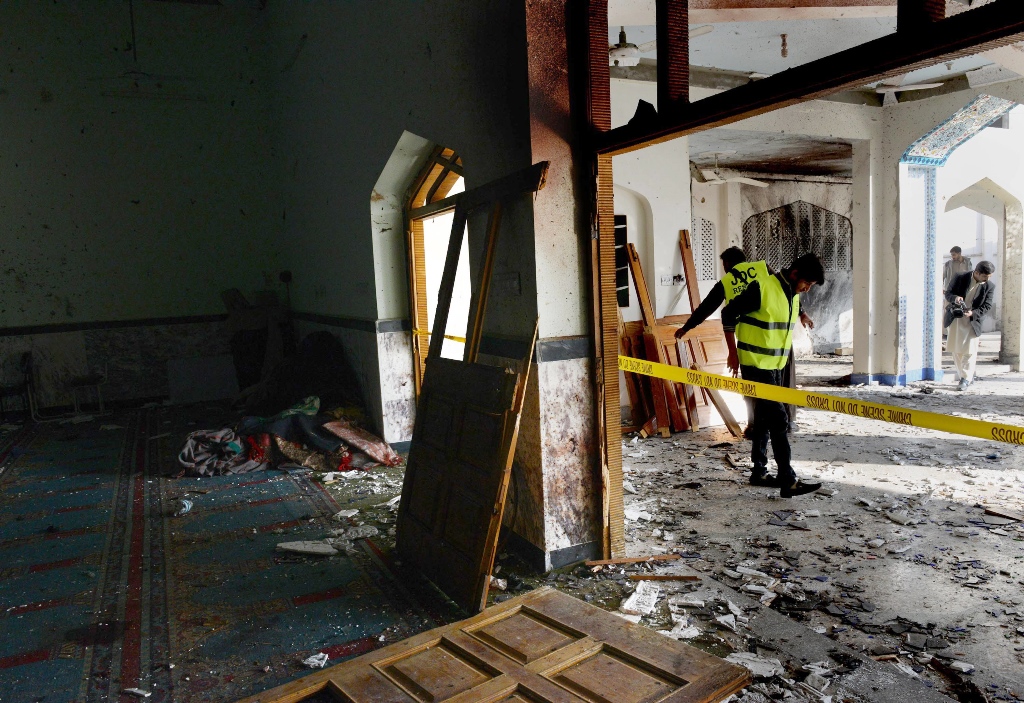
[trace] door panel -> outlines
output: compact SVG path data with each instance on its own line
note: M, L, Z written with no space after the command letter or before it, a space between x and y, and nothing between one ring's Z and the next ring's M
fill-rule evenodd
M321 702L326 691L345 703L496 703L504 701L550 703L715 703L744 687L749 681L748 671L555 590L543 588L497 605L470 619L436 629L247 699L241 703L291 703L312 698Z
M526 376L501 368L431 356L427 362L398 515L396 544L403 561L421 571L464 610L478 612L485 602L509 476L519 416L519 389Z

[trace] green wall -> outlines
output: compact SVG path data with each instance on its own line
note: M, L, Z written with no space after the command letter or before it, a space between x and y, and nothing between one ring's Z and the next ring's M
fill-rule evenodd
M279 266L282 208L271 166L270 122L266 59L266 15L250 3L229 3L219 7L137 0L135 4L137 63L133 58L128 3L120 0L92 0L88 2L0 2L0 291L0 327L223 313L219 291L234 286L247 292L275 285Z

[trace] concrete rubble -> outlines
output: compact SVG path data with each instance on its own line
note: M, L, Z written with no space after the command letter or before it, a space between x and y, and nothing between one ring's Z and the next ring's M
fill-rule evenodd
M633 490L625 492L626 537L629 554L678 553L682 563L831 639L919 679L938 690L983 689L988 700L1021 700L1024 692L1024 523L1015 518L1024 512L1024 451L1019 447L803 409L792 441L797 474L825 484L816 495L780 500L777 490L749 487L749 443L735 440L719 428L661 438L623 438L624 477ZM814 389L941 412L957 411L1011 424L1024 425L1019 397L975 398L976 411L938 384L931 393L900 394L900 388ZM685 609L677 594L668 599L671 627L659 628L669 636L694 640L743 632L744 617L723 602ZM804 679L806 700L826 700L820 672ZM735 701L756 701L773 697L773 691L750 689ZM671 564L654 567L658 572L675 569Z

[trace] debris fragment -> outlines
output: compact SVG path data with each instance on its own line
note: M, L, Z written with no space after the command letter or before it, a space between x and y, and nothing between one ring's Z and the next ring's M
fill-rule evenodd
M153 694L149 691L140 688L134 687L130 688L123 689L122 693L138 697L139 698L149 698Z
M648 615L653 612L660 594L660 587L655 583L648 581L642 581L638 583L636 590L620 605L619 610L624 613L632 615Z
M324 668L329 658L328 654L321 652L303 660L302 664L311 669L320 669Z
M766 658L754 653L744 652L736 652L726 656L726 661L742 666L748 669L755 678L767 678L785 675L786 672L780 660Z
M334 520L339 521L349 518L353 517L359 513L359 509L347 509L337 512L333 517Z
M174 515L178 517L182 516L190 512L193 507L193 501L186 499L181 499L179 502L179 506Z
M295 541L277 544L277 549L281 551L311 556L334 556L339 553L335 548L326 542L322 541Z
M682 558L677 554L660 554L656 555L651 555L636 557L626 557L603 560L589 560L585 562L586 566L629 564L651 561L665 561L676 560Z

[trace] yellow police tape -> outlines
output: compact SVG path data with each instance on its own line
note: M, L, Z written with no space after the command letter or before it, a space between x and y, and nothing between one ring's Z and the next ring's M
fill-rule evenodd
M1020 427L956 416L872 403L844 397L808 392L667 365L619 355L619 370L682 383L800 406L909 426L925 428L1024 446L1024 427Z
M466 343L467 339L463 337L445 334L443 338L458 342ZM422 330L414 329L413 334L427 337L431 336L431 332L424 331Z

